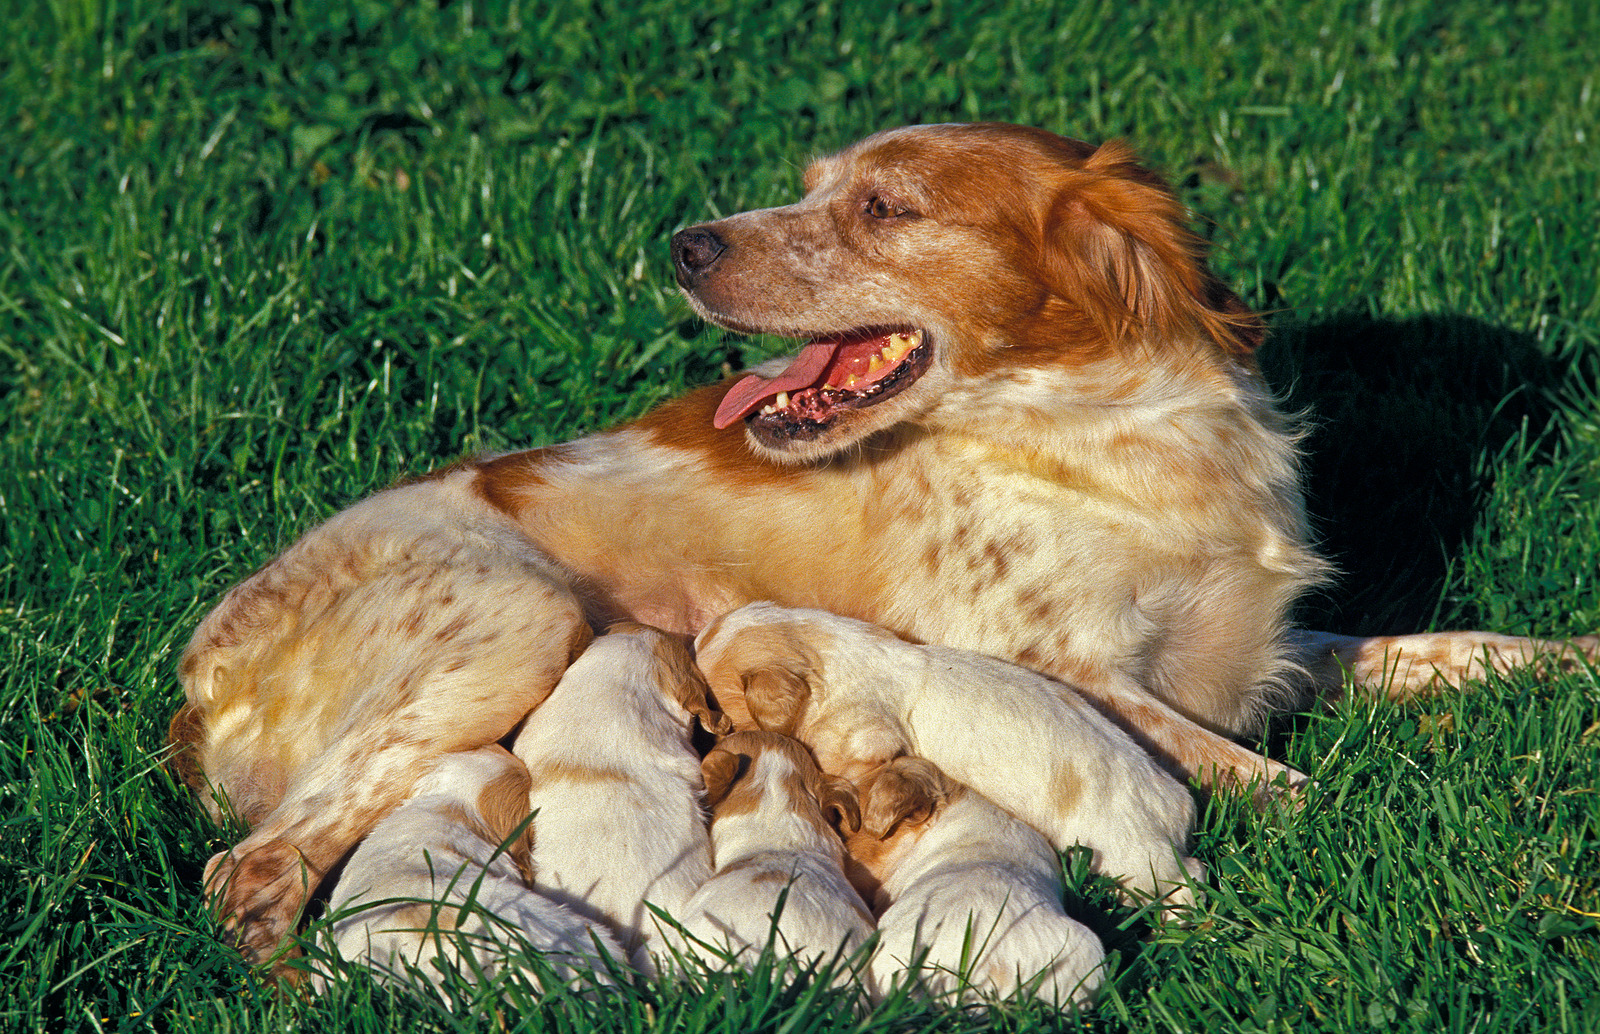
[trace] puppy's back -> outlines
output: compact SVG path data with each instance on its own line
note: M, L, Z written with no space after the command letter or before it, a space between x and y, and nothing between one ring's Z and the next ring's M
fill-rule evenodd
M528 801L535 813L532 864L535 887L587 918L608 923L631 950L640 948L656 929L646 901L675 914L711 872L699 760L689 741L695 719L721 727L683 645L660 631L631 624L600 637L574 663L543 706L529 716L512 749L527 765L533 781ZM636 964L648 966L648 956L641 951L634 954Z
M711 831L716 871L687 904L682 921L689 934L717 949L726 948L745 961L753 958L775 936L780 957L790 955L803 965L855 952L872 932L872 914L843 873L843 846L832 821L859 824L859 812L854 789L847 781L824 775L803 745L787 737L767 732L738 732L722 740L703 762L708 801L713 811Z
M522 765L500 747L444 756L418 783L418 793L380 822L350 858L330 898L332 948L346 960L367 966L383 980L412 986L440 984L443 969L453 969L469 979L492 976L505 964L522 966L539 979L565 983L581 977L602 984L614 982L606 955L620 965L625 957L610 934L529 889L525 881L528 777ZM538 953L543 962L531 962L529 952Z

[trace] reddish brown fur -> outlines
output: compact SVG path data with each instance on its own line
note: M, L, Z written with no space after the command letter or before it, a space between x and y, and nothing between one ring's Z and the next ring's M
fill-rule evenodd
M485 787L478 800L478 809L487 825L485 829L477 829L470 816L463 814L462 824L474 829L482 839L491 844L507 844L507 853L530 884L533 878L529 862L533 829L528 821L530 813L529 802L531 779L525 769L518 766L492 781Z
M846 839L847 854L846 875L858 892L880 914L888 904L879 874L885 871L890 855L904 850L905 842L918 836L917 830L931 819L943 801L966 790L923 760L907 756L882 765L858 781L859 798L862 805L861 824Z
M204 735L204 725L197 707L185 702L174 715L169 725L167 739L170 749L164 763L168 770L198 798L203 799L208 795L207 781L198 756L198 746Z
M688 713L697 719L703 729L714 734L725 734L733 731L733 725L726 716L716 710L704 678L695 666L686 637L660 635L652 639L652 653L657 667L658 681ZM620 633L643 630L647 627L634 622L622 621L611 625L607 633Z

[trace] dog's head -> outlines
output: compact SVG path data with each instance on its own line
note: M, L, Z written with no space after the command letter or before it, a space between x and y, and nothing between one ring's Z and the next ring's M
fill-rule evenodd
M804 199L793 205L750 212L683 230L672 241L677 279L697 313L732 330L800 338L807 342L794 360L760 368L728 389L714 419L719 428L743 420L755 450L771 459L794 462L828 456L898 422L927 418L940 406L961 406L966 388L1044 368L1085 365L1124 347L1204 348L1220 356L1246 356L1259 342L1262 324L1206 267L1203 242L1186 228L1185 212L1168 187L1119 144L1091 145L1027 127L990 123L906 127L876 134L807 168Z
M629 621L618 621L607 629L607 635L636 636L649 646L653 663L651 676L665 696L679 705L708 732L719 735L733 731L733 722L715 707L710 698L709 687L694 661L687 642L674 635L652 627Z
M824 774L804 745L780 734L759 730L735 732L719 741L702 762L707 804L717 816L753 812L763 788L750 786L758 761L765 756L782 775L778 786L785 795L790 811L809 812L821 829L840 828L848 833L860 829L861 819L856 788L845 778Z
M758 729L789 736L797 735L812 697L812 682L821 676L822 660L813 642L814 632L792 616L797 613L765 603L751 605L715 619L696 637L695 650L697 661L719 706L732 717L734 726L742 730Z

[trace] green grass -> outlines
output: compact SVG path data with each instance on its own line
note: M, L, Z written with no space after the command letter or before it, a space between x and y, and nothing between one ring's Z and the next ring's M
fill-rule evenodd
M357 981L318 1001L279 1000L242 967L198 906L199 866L224 841L156 768L166 720L180 698L173 667L190 629L219 594L311 523L377 487L472 451L554 441L615 422L776 347L705 330L675 295L664 247L673 228L795 195L804 159L892 123L983 118L1030 122L1086 139L1125 136L1176 182L1218 250L1217 265L1274 324L1262 362L1291 405L1309 412L1308 470L1318 529L1345 578L1304 605L1306 622L1352 632L1470 624L1556 636L1600 629L1600 79L1585 41L1600 39L1600 8L1591 3L1433 3L907 4L879 10L824 2L452 3L13 0L0 44L0 719L0 1028L11 1030L1036 1030L1077 1025L1028 1007L965 1017L902 1001L863 1017L838 997L757 977L642 990L609 1003L537 1002L509 987L500 1006L452 1016ZM1516 677L1411 710L1360 703L1279 723L1269 745L1320 783L1299 815L1259 815L1226 798L1204 808L1197 840L1214 885L1202 923L1154 930L1069 863L1073 895L1116 951L1117 975L1087 1026L1108 1031L1270 1030L1591 1031L1600 1001L1600 679L1582 672L1541 686Z

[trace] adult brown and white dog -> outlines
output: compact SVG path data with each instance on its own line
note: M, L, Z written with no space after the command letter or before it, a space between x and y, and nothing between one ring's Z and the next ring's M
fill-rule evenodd
M207 865L207 886L246 954L263 959L283 940L308 894L361 836L407 795L425 758L501 740L545 695L596 628L623 617L686 633L751 600L818 608L882 625L909 639L965 648L1020 663L1079 686L1175 773L1242 782L1274 771L1231 736L1252 732L1279 691L1299 675L1336 687L1344 670L1400 695L1573 647L1477 635L1352 639L1291 633L1284 618L1292 600L1326 572L1308 544L1292 424L1277 412L1251 358L1264 326L1211 271L1173 193L1118 142L1094 146L1018 125L973 124L889 129L809 165L802 201L691 227L672 240L677 279L697 312L723 328L803 339L798 357L666 403L636 422L559 446L462 462L359 503L316 528L225 596L196 631L179 668L188 699L171 725L180 771L219 815L214 789L253 829Z

